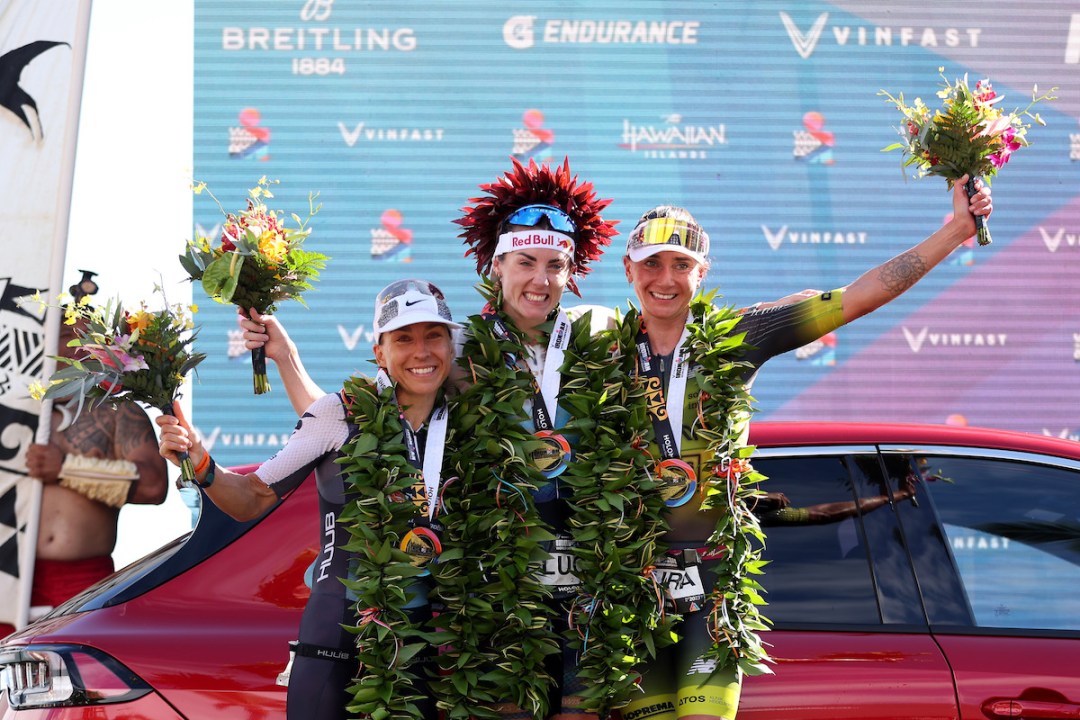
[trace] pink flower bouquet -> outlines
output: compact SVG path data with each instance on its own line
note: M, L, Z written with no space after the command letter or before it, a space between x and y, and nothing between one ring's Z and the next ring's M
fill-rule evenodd
M1008 161L1014 151L1030 144L1025 134L1030 125L1023 122L1025 117L1045 126L1040 116L1030 110L1039 101L1056 99L1055 88L1045 95L1038 95L1037 87L1032 90L1032 99L1027 108L1006 113L997 106L1004 97L996 93L988 79L977 81L973 90L969 87L967 76L952 82L943 73L944 86L936 95L943 101L940 109L932 110L918 97L911 106L906 104L902 92L896 97L884 90L878 92L900 110L904 118L898 130L902 140L886 147L882 151L903 150L902 167L915 167L914 178L932 175L944 177L950 189L957 180L965 175L970 177L967 187L969 195L975 193L975 177L983 177L988 182ZM991 237L982 217L976 217L977 237L979 245L990 245Z

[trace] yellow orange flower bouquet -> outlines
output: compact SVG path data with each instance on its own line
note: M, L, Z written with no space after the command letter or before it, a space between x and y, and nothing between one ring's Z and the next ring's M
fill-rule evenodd
M205 355L193 351L191 347L197 334L192 319L197 306L169 305L160 310L150 311L144 302L135 311L125 310L118 300L111 300L103 307L94 306L82 298L65 306L65 324L75 325L76 338L68 345L82 349L75 359L56 357L57 361L65 365L53 374L46 385L34 384L29 389L36 399L50 398L55 399L78 398L78 412L87 402L93 407L105 402L132 400L146 404L168 414L175 414L174 405L187 374L205 359ZM182 456L181 470L185 480L193 481L194 475L190 460Z
M262 177L250 191L246 209L238 213L227 213L203 182L192 185L196 195L205 192L218 204L226 218L219 242L201 236L189 242L180 262L192 280L198 280L209 297L219 302L236 304L245 315L251 308L260 313L274 312L279 301L293 299L305 304L300 294L309 288L328 258L321 254L303 250L303 243L311 232L308 222L322 207L314 205L317 194L309 194L309 214L304 220L294 213L287 217L281 212L268 209L264 200L274 198L269 186L279 183ZM252 359L255 395L268 392L270 387L266 372L265 351L262 347L252 350Z

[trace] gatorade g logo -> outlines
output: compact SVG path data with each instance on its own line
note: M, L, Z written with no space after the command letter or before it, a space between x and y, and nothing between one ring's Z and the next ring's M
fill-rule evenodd
M668 416L663 396L662 387L660 379L656 377L648 377L646 384L646 394L649 416L657 420L666 420Z

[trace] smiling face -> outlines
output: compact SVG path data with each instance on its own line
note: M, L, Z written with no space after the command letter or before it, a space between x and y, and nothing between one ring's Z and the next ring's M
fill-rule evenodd
M672 251L664 251L649 256L638 262L633 261L627 256L623 256L627 280L633 285L641 307L643 317L651 327L662 327L669 323L681 326L685 321L690 302L697 292L707 270L703 264L684 254Z
M378 344L373 347L378 365L386 371L395 383L399 403L406 406L417 404L418 399L433 400L447 378L452 366L453 347L448 327L444 324L429 322L420 322L382 333Z
M557 308L570 276L570 259L565 253L539 247L502 254L493 261L492 272L501 281L503 300L502 309L522 331L528 333L546 321L551 312Z

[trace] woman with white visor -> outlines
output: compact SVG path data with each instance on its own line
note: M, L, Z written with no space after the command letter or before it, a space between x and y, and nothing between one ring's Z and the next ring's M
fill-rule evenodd
M405 653L411 643L422 642L431 613L427 595L430 579L423 568L441 548L437 498L440 490L448 412L444 389L455 355L450 331L458 328L439 288L424 280L410 279L391 283L377 295L374 314L376 378L350 377L341 391L319 396L304 410L287 445L252 473L240 474L217 465L184 418L159 417L161 455L178 465L178 453L187 451L196 466L196 482L207 497L230 516L242 521L258 517L314 473L319 495L318 553L310 574L311 594L303 613L289 678L286 716L292 720L342 720L355 714L346 710L350 703L362 715L400 710L408 702L422 718L433 720L438 716L426 681L431 652ZM366 675L380 674L378 685L396 684L389 702L364 689ZM388 557L376 557L375 549L386 542L397 551ZM355 677L361 689L347 692ZM391 632L385 641L378 637L383 630ZM369 550L346 550L347 545ZM346 629L359 628L359 636Z

